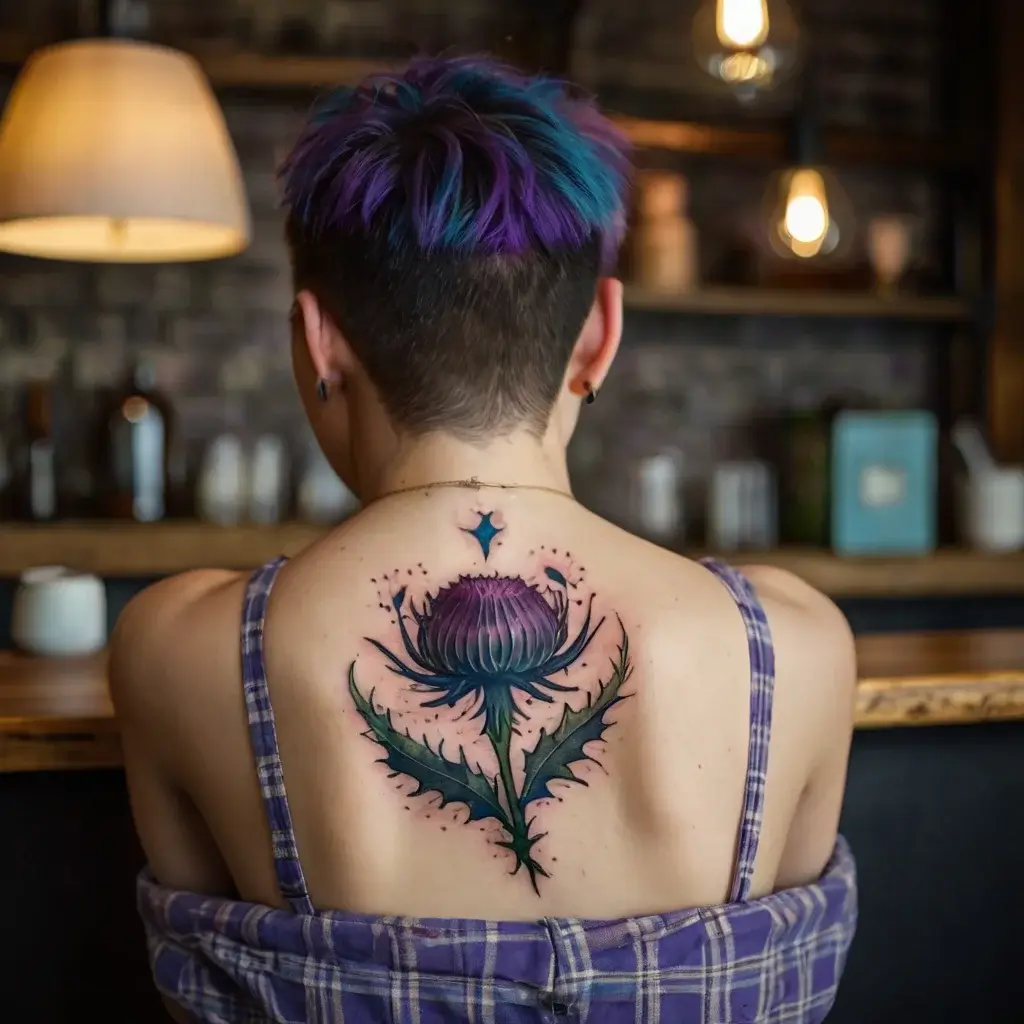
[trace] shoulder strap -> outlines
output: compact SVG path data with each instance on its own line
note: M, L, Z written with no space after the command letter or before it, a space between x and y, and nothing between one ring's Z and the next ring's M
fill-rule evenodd
M281 893L297 914L312 914L314 910L308 895L298 853L280 757L275 721L266 675L263 646L265 616L269 596L278 572L287 560L282 557L273 560L254 572L248 584L243 611L241 645L244 692L251 740L256 768L272 840L275 871Z
M737 604L747 632L751 678L750 683L750 714L747 768L736 865L730 896L732 902L745 901L749 894L762 823L766 776L771 728L775 672L774 650L769 626L763 607L751 584L743 574L728 565L713 559L702 559L702 564L721 580Z

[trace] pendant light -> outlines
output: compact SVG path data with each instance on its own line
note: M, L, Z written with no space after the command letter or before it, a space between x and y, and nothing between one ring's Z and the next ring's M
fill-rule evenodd
M800 34L799 27L787 0L702 0L693 22L693 43L698 63L712 77L726 86L743 102L752 101L761 93L775 87L795 71L800 56Z
M93 262L144 263L206 260L235 255L247 247L251 232L250 216L239 163L221 111L198 62L177 50L128 39L96 38L55 45L33 53L15 82L0 125L0 250L35 257Z
M791 162L787 168L773 176L766 195L766 217L770 242L776 253L787 258L807 259L842 255L848 248L854 235L854 218L849 198L832 169L825 164L822 134L813 104L813 92L809 81L805 80L802 106L794 120L789 146Z

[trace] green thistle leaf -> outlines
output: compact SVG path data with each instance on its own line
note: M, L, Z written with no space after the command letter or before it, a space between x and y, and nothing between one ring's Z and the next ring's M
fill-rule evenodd
M542 728L534 748L525 754L525 776L519 804L524 809L530 802L554 796L549 787L554 780L587 784L573 773L571 764L594 759L584 751L586 744L601 739L609 724L605 719L606 713L628 696L621 695L620 690L633 672L628 651L628 637L619 619L622 636L617 658L612 661L613 672L608 681L602 684L596 699L588 699L588 704L577 712L565 705L559 725L549 734Z
M440 808L452 803L462 803L467 807L470 821L495 818L510 835L514 830L500 801L495 784L468 764L463 748L459 747L459 760L454 763L443 756L443 740L435 753L425 741L419 741L393 727L390 710L380 714L373 708L373 690L368 699L363 696L355 681L355 662L349 669L349 689L358 710L369 729L371 737L384 748L385 756L379 760L395 773L407 776L419 785L410 795L415 796L436 792L441 798Z

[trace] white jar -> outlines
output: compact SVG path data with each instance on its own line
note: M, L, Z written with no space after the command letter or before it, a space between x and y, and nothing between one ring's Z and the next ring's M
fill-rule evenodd
M687 213L689 187L687 180L677 172L641 171L637 179L638 215L635 233L635 281L640 287L651 291L681 293L693 291L698 285L698 243L696 230Z
M676 452L663 452L640 460L636 467L635 519L643 536L653 542L668 545L681 540L682 520L681 471L680 458Z
M1024 467L996 467L972 474L964 483L961 494L964 535L968 544L980 550L995 552L1008 552L1024 548Z
M773 471L767 463L759 460L723 462L717 466L712 477L708 495L707 529L709 544L713 550L722 552L743 549L768 550L776 545L777 494Z
M90 574L80 574L61 566L46 566L27 570L22 574L13 601L11 635L16 645L22 650L35 655L57 657L89 655L102 649L107 639L107 615L105 587L101 579Z
M197 505L200 517L204 520L219 525L227 526L236 525L244 519L248 509L249 486L248 465L245 449L240 438L233 434L223 434L213 440L205 454L197 483Z
M252 522L262 525L276 524L282 520L285 514L287 479L287 453L283 440L275 435L262 435L255 443L250 460L248 493L249 517Z
M299 483L297 497L298 512L301 519L311 524L327 526L335 525L359 508L358 500L335 473L318 447L312 453Z

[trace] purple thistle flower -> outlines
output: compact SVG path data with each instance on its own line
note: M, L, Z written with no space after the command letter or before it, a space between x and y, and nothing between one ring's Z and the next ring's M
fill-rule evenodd
M407 627L403 609L407 590L401 589L393 599L405 651L413 666L408 665L377 640L366 639L388 658L390 670L440 695L422 705L428 708L453 706L468 696L481 701L474 717L484 716L484 732L492 737L509 728L521 714L513 695L514 689L543 702L553 702L547 691L571 692L577 689L553 682L549 677L569 667L587 647L604 620L590 630L592 594L581 629L573 641L567 644L569 603L563 590L542 591L517 577L462 576L454 583L427 597L421 610L410 601L409 609L416 628L415 641Z

